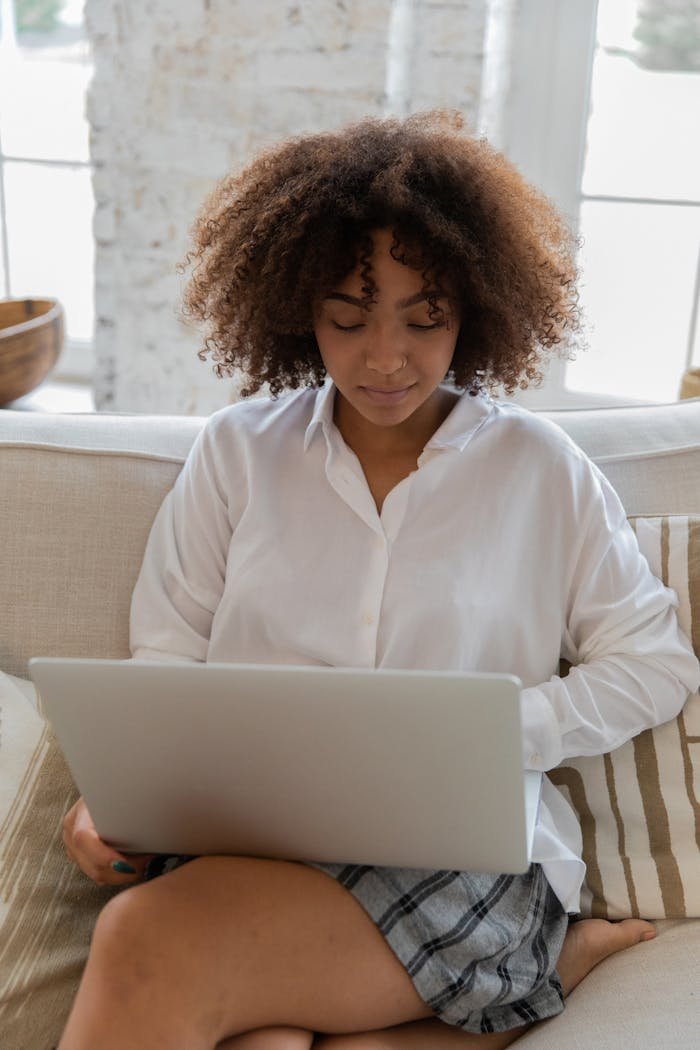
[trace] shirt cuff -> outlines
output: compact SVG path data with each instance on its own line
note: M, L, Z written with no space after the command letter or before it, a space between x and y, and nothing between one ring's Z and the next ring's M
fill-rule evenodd
M523 735L523 760L525 768L543 772L552 768L559 764L561 756L561 732L556 716L544 691L536 687L524 688L521 694L521 712Z

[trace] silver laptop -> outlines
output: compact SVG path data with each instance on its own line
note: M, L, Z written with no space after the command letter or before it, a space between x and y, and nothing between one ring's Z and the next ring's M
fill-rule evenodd
M507 873L523 872L529 865L542 774L523 772L519 680L507 675L402 670L113 661L34 658L29 666L40 700L101 836L123 852L228 853L287 859Z

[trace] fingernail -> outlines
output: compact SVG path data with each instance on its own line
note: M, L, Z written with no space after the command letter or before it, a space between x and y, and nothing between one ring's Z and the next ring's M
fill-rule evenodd
M111 866L114 871L121 874L136 874L136 869L121 859L116 861L112 862Z
M643 937L643 940L650 940L655 938L656 934L655 932L649 932L645 933Z

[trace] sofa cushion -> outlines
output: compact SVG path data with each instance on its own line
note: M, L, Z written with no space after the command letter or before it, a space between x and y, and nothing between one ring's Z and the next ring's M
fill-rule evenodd
M642 734L609 754L568 760L548 776L577 809L582 828L587 872L582 898L582 914L613 918L639 916L647 918L700 916L700 694L692 696L677 719ZM655 574L678 593L680 624L700 654L700 518L675 517L632 519L641 549Z
M664 921L657 923L657 939L636 945L605 960L595 968L567 999L563 1013L536 1026L512 1045L519 1050L670 1050L697 1050L699 1008L698 1003L697 960L700 956L700 920Z
M110 433L116 448L83 448L71 442L82 437L82 430L61 443L23 442L18 436L1 446L3 483L0 489L0 592L3 596L3 621L0 630L0 666L5 672L26 676L30 656L51 655L128 658L128 613L130 598L153 517L181 467L184 453L143 452L132 448L133 438L128 427L122 439ZM100 440L100 425L92 427L93 439ZM187 446L196 431L196 425L187 431Z
M0 913L0 1041L6 1050L48 1050L58 1042L87 957L91 933L98 912L116 890L98 888L68 860L61 842L61 818L78 796L62 755L27 695L26 685L0 674Z

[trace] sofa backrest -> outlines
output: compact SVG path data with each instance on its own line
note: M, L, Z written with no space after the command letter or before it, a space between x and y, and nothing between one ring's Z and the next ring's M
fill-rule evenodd
M53 415L0 411L0 593L3 602L0 632L0 670L27 677L27 660L34 655L85 656L109 658L128 658L128 617L130 597L151 523L164 496L173 483L204 420L190 417L95 415ZM600 465L620 494L629 515L700 514L700 399L670 405L547 413Z
M700 511L700 398L668 404L649 406L560 411L543 413L563 428L600 468L618 492L629 517L669 515L697 515Z
M0 411L0 592L3 607L0 631L0 670L27 677L27 660L34 655L67 655L122 658L128 656L128 613L130 597L150 526L162 499L172 485L203 421L189 418L112 416L108 415L59 416Z

